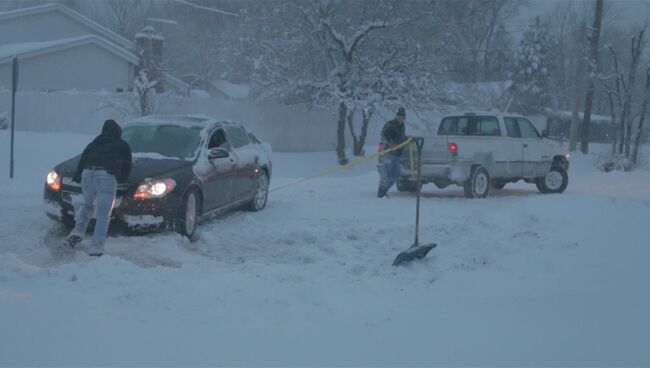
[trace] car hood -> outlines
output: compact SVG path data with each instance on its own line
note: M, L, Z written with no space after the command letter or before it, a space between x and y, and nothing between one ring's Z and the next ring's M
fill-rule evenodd
M175 172L192 167L194 162L190 161L164 158L160 159L148 158L135 158L130 175L126 183L130 184L142 182L145 178L160 178L173 175ZM77 167L81 155L63 162L56 166L55 169L62 177L72 177Z

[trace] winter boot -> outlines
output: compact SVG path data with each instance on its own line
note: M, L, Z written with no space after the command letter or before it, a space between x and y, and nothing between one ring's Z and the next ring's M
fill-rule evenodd
M378 190L378 198L381 198L387 195L387 193L388 189L380 186Z
M90 248L88 250L88 255L91 257L99 257L103 255L103 247L99 246L90 246Z
M83 240L82 239L80 236L76 235L70 235L63 241L63 245L69 248L73 248L79 243Z

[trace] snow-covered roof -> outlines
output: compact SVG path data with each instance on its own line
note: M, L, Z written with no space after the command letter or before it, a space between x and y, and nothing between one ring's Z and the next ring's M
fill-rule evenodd
M556 111L551 111L547 113L549 116L556 117L560 117L566 120L570 120L572 115L571 111L558 110L554 110ZM591 119L592 122L601 123L608 123L612 121L611 116L607 116L592 114ZM584 120L584 113L579 111L579 120Z
M100 35L107 38L108 40L128 49L133 49L133 43L127 39L94 21L69 8L57 3L52 3L44 5L25 8L4 12L0 12L0 21L32 15L50 12L58 12L65 15L90 28Z
M513 82L510 80L503 81L493 81L485 82L465 83L451 82L447 85L451 90L457 93L470 92L479 93L489 95L499 96L502 95L512 86Z
M213 86L223 93L223 94L232 99L237 100L241 100L249 98L251 90L250 86L243 84L236 84L223 80L219 79L212 82Z
M70 38L51 41L19 43L13 44L0 45L0 64L10 62L15 55L21 58L27 58L62 50L81 46L89 44L93 44L103 48L108 51L120 57L133 64L138 65L138 58L132 53L124 48L117 45L101 37L94 35L87 35L79 37Z

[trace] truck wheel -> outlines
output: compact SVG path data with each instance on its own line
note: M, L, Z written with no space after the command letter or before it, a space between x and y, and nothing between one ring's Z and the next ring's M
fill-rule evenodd
M399 192L416 192L418 188L415 182L408 180L399 180L396 182L396 186ZM422 184L420 184L420 189L422 186Z
M179 233L191 239L193 236L198 224L198 220L201 206L201 197L197 190L192 188L185 195L181 208L179 209L175 223L175 230Z
M560 193L564 192L568 185L568 175L565 169L561 167L557 166L552 166L548 172L545 177L541 177L537 178L535 183L537 187L540 192L545 194L556 193Z
M465 181L464 186L463 184L464 193L467 198L485 198L488 196L490 188L490 176L486 168L482 166L478 166L473 168L469 179Z

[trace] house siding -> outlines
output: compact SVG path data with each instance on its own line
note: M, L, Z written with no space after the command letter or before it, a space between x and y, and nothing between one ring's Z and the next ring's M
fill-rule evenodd
M134 70L134 66L127 61L95 44L86 44L72 48L20 60L20 70L19 89L23 90L44 91L69 90L90 91L102 90L115 91L119 88L126 90L132 85ZM0 87L11 88L11 63L0 64Z

